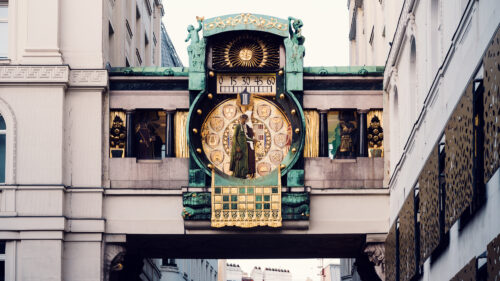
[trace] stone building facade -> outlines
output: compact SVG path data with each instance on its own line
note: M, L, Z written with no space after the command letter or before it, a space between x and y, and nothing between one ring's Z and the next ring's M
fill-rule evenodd
M498 1L399 1L383 0L367 5L366 1L356 1L354 6L365 32L352 38L351 55L358 56L350 63L362 64L368 62L370 57L380 56L385 67L384 80L384 113L387 121L386 144L385 183L390 191L390 228L385 251L385 268L386 280L461 280L467 276L471 280L491 280L499 273L491 263L498 258L498 238L500 227L497 217L499 208L498 147L495 130L498 116L499 59L498 55L499 17L500 6ZM367 39L367 24L374 30L386 30L384 37L375 32L374 39L389 42L381 48L359 44ZM378 17L381 8L385 18ZM372 19L365 19L369 13Z
M257 213L276 217L273 229L259 227L246 229L211 226L211 193L217 191L210 181L209 165L196 142L217 145L216 138L195 138L200 120L223 98L213 90L217 69L208 69L201 52L213 50L215 38L238 39L239 33L215 28L217 19L198 19L200 26L190 29L191 60L189 68L177 67L149 68L160 63L159 43L161 6L158 1L56 1L19 1L8 1L8 50L0 65L0 147L0 172L4 173L0 196L0 261L4 261L6 280L136 280L142 276L158 276L151 261L173 257L198 259L217 258L296 257L356 257L369 244L383 242L388 227L389 193L383 184L384 151L382 97L383 67L303 67L301 57L304 51L300 20L258 15L259 21L252 14L226 15L224 19L239 17L252 21L253 25L234 24L256 42L273 44L273 66L264 80L254 71L252 83L282 83L269 95L256 97L263 105L256 113L269 128L259 123L255 128L262 141L274 134L273 144L282 150L272 156L276 185L231 187L221 199L235 215L239 199L252 198L246 206L254 206ZM265 162L257 172L263 179L270 169ZM245 49L239 57L246 62L252 53ZM268 32L259 29L263 19ZM231 103L238 97L231 92ZM292 33L285 27L293 23ZM204 28L202 37L195 32ZM234 111L224 110L229 117Z

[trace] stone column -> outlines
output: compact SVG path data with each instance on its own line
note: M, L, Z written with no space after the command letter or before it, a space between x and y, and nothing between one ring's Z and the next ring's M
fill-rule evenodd
M328 149L328 128L327 115L328 111L326 110L321 110L319 113L319 157L327 157L329 156Z
M368 152L367 131L367 111L369 110L358 110L359 122L358 126L359 130L359 140L358 157L368 157Z
M126 128L127 132L126 143L126 152L125 156L128 157L135 157L134 144L134 128L133 126L135 110L127 110L126 113Z
M169 110L171 111L166 111L166 119L165 140L165 157L175 157L174 135L174 119L175 111Z

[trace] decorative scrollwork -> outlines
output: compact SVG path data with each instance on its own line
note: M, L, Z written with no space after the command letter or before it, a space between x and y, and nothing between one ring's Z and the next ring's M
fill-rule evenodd
M229 27L233 27L237 26L241 24L248 25L253 25L257 28L262 29L276 29L280 31L286 31L289 25L281 23L275 18L271 18L267 19L262 17L258 17L249 13L243 13L232 17L223 18L219 17L215 18L212 22L205 23L205 30L209 31L217 28L224 29Z

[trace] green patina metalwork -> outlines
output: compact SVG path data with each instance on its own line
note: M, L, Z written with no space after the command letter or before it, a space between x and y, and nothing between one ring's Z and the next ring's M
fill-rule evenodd
M289 91L303 91L303 60L305 53L305 46L304 48L305 37L301 33L301 29L304 23L300 20L289 16L288 20L289 26L289 32L290 38L286 38L284 42L286 53L286 63L285 67L286 75L286 89Z
M110 76L188 76L189 72L189 68L183 67L114 67L108 72Z
M198 26L196 29L190 24L187 29L188 33L188 37L186 38L185 42L191 41L191 42L187 49L189 58L189 90L204 90L206 82L205 65L206 40L203 38L200 39L198 33L203 27L201 18L198 18Z
M260 31L271 33L284 37L288 37L288 24L286 20L270 16L257 14L242 13L240 14L232 14L208 19L204 21L204 28L203 32L205 37L211 36L222 32L243 30Z
M302 192L298 193L292 192L282 193L282 216L283 220L308 220L310 213L310 197L308 192Z
M287 174L287 186L290 187L300 187L304 186L304 170L302 169L291 169Z
M185 192L183 195L183 208L182 215L185 220L200 221L205 221L210 220L211 214L211 192ZM287 192L282 194L282 216L283 220L308 220L310 212L310 197L308 192Z
M211 212L211 194L208 192L184 192L183 195L183 208L182 215L185 220L210 220Z
M326 67L320 66L318 67L304 67L304 75L307 76L383 76L385 67L381 66L334 66Z

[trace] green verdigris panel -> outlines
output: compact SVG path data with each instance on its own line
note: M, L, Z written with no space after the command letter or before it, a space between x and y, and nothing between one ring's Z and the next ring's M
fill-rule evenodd
M211 216L211 192L185 192L183 195L183 208L182 215L185 220L202 221L210 220ZM282 193L282 216L283 220L308 220L310 213L310 197L308 192L288 192L286 193Z
M206 175L203 170L199 169L190 169L189 172L189 186L192 187L205 187L206 185Z
M289 30L290 34L290 38L286 38L284 42L286 54L286 63L285 67L286 75L286 87L287 91L303 91L303 58L305 54L305 46L304 48L305 37L301 33L301 29L304 23L300 20L289 16L288 21L291 27Z
M211 194L207 192L184 192L183 195L183 210L182 215L185 220L209 220L211 215Z
M300 187L304 186L304 170L302 169L293 169L295 170L290 170L287 174L287 186L290 187Z

